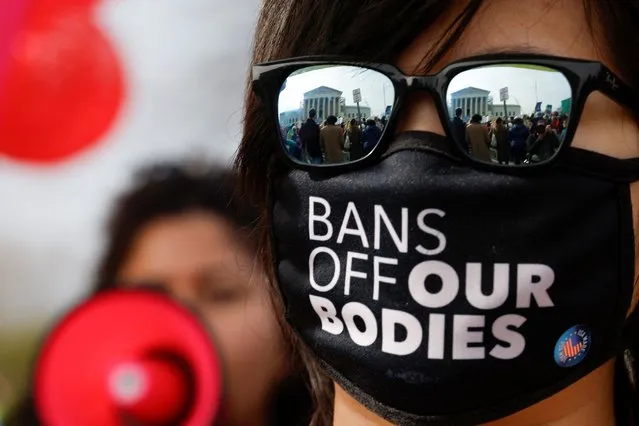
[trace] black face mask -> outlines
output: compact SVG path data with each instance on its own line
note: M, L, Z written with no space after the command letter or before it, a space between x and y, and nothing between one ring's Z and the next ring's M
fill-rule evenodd
M319 177L298 170L276 180L272 188L272 234L278 282L286 303L288 321L316 356L330 377L372 411L398 424L474 425L507 416L548 397L575 382L623 351L624 328L633 290L634 260L632 212L628 182L639 179L638 159L620 160L573 148L563 163L537 175L517 176L477 171L459 162L446 148L451 142L441 136L417 132L401 135L376 166L339 176Z

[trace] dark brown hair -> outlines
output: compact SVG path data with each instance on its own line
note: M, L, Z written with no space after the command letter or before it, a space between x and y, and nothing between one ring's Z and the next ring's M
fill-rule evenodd
M429 51L425 53L421 65L425 70L437 63L459 38L482 4L484 0L380 0L319 2L315 0L263 0L254 42L253 63L307 55L342 55L366 61L392 63L420 33L442 19L450 20L451 24ZM274 283L268 228L269 220L267 186L274 176L285 171L287 167L275 159L274 153L278 142L269 118L248 85L246 97L243 137L235 164L240 176L241 192L250 195L261 211L261 234L259 250L267 271ZM599 48L616 67L621 76L633 87L639 87L639 33L634 29L639 19L639 0L582 0L591 30L599 42ZM316 402L316 412L312 425L330 425L332 420L333 385L319 370L313 358L285 324L286 333L307 363ZM282 303L274 285L275 302L281 310ZM450 16L461 4L465 5L457 16Z
M256 235L252 232L257 222L257 212L234 192L236 181L235 177L231 171L217 167L178 165L167 163L154 165L138 171L132 188L117 200L106 229L108 238L106 251L98 268L94 290L99 291L115 287L118 272L127 256L133 242L143 227L156 219L170 217L194 210L199 210L218 215L228 220L235 229L242 232L244 241L252 246L256 245L252 239Z

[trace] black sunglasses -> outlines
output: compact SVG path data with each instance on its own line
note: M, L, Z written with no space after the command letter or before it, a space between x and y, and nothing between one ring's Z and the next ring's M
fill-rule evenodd
M266 106L278 137L279 150L295 168L305 169L330 168L337 171L363 166L380 158L394 134L397 121L407 95L414 91L426 90L433 96L444 130L462 159L482 168L509 170L535 169L552 164L570 146L587 98L593 91L599 91L636 114L639 104L636 91L625 83L609 69L599 62L526 54L503 54L476 57L452 63L435 75L407 76L392 65L345 60L333 57L303 57L255 65L253 69L253 89Z

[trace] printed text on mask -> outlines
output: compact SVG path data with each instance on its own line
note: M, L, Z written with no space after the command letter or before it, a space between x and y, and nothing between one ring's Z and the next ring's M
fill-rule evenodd
M447 241L445 234L428 225L428 221L434 217L445 220L446 213L438 209L424 209L418 213L415 220L420 231L435 238L439 243L434 247L408 246L409 208L402 208L402 222L393 224L383 206L374 205L374 229L366 231L355 203L349 203L344 214L331 215L331 205L325 198L309 197L309 237L310 241L325 242L334 240L339 245L347 238L359 238L363 249L380 250L382 232L388 232L399 257L376 256L354 251L338 254L335 250L325 246L318 246L311 251L309 258L309 282L316 294L309 294L311 306L318 316L323 330L334 335L346 333L356 345L371 346L380 339L382 352L398 356L405 356L424 350L428 359L443 359L448 356L454 360L484 359L488 357L507 360L516 358L523 353L526 344L525 337L518 331L527 319L518 313L506 313L487 325L485 315L453 315L452 330L446 330L446 313L436 313L450 304L457 298L464 298L470 307L478 312L498 309L506 303L510 289L510 268L516 269L516 311L533 307L546 308L554 306L548 292L555 279L554 271L548 265L498 263L487 265L480 263L466 263L463 282L456 270L444 261L432 259L446 251ZM382 307L379 320L366 302L377 305L384 302L384 286L406 285L411 299L405 304L414 303L427 313L424 326L414 313ZM350 296L352 286L362 284L372 287L369 300L353 300L337 307L327 296L337 291L343 291L344 296ZM399 282L393 273L393 268L398 268L400 255L406 254L413 250L423 256L424 260L412 266L406 282ZM493 267L493 289L491 294L484 294L481 283L482 267ZM334 272L330 280L317 276L316 272L318 263L330 264ZM429 291L425 283L427 278L437 277L441 283L439 291ZM485 332L490 332L497 343L488 348L483 345ZM372 275L362 271L364 262L372 263ZM400 334L397 328L402 328L404 332ZM372 231L373 241L368 240Z

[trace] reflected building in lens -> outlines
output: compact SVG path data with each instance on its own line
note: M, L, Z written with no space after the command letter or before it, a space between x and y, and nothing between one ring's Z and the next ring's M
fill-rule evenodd
M461 108L463 117L470 118L473 114L478 114L484 117L488 116L497 117L512 117L521 115L521 106L514 104L506 104L505 110L503 103L498 102L494 103L490 91L474 87L467 87L450 94L450 117L454 116L455 110Z
M340 112L342 101L342 92L338 90L324 86L322 86L305 93L303 99L303 106L304 116L308 118L308 113L311 109L315 109L317 113L317 118L320 122L324 120L331 115L338 117L341 115Z
M321 86L304 93L299 110L286 111L280 113L280 124L284 126L304 122L307 118L311 109L315 109L316 113L316 121L321 122L331 115L341 118L344 121L354 118L358 118L358 107L354 105L346 105L345 100L341 91L325 86ZM370 118L371 111L370 107L359 105L359 113L362 119Z
M473 87L467 87L451 94L451 106L454 117L454 112L457 108L461 108L463 116L470 116L477 114L484 116L489 115L489 101L490 91L485 90Z

